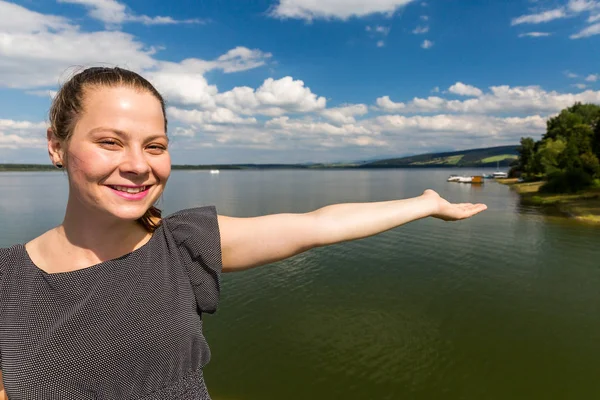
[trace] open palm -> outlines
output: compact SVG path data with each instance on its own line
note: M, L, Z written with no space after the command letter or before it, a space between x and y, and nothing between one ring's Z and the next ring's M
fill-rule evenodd
M449 202L443 198L436 192L430 189L424 190L423 196L428 196L435 201L437 205L436 209L437 211L431 216L445 221L454 221L468 218L487 209L486 204L458 203L454 204Z

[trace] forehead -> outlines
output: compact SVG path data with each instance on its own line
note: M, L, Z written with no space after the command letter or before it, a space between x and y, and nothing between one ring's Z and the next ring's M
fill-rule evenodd
M148 91L122 86L116 87L93 87L86 89L83 101L83 111L78 120L76 130L82 130L89 131L100 126L131 133L150 133L154 134L165 133L165 121L160 101Z

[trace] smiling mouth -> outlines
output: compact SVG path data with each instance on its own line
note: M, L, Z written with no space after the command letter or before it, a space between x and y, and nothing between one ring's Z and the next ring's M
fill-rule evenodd
M109 185L109 187L117 191L124 192L132 194L135 194L143 192L147 190L150 186L132 187L121 186Z

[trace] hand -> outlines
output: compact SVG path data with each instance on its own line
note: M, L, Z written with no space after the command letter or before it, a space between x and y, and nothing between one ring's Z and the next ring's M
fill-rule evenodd
M434 211L430 216L446 221L454 221L468 218L487 209L486 204L479 204L463 203L453 204L444 199L437 193L430 189L426 189L423 194L424 197L431 200L435 206Z

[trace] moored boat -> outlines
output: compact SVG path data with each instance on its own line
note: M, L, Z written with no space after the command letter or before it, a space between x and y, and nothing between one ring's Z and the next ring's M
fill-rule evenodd
M463 176L451 175L447 180L447 182L465 183L478 184L483 184L484 182L484 177L479 175L473 176Z

